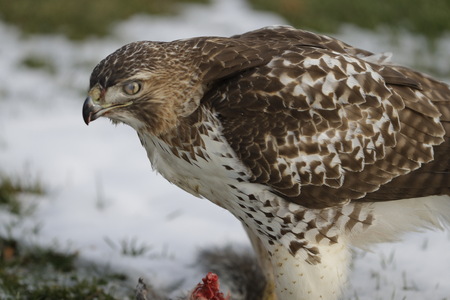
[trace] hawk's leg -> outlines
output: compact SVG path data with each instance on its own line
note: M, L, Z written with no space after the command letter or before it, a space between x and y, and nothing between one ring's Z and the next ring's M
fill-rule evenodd
M248 227L243 224L246 231L249 237L258 259L260 265L265 276L266 282L264 292L261 299L264 300L277 300L275 285L274 271L272 265L268 252L264 245L261 241L259 237L252 232Z
M262 299L267 300L289 300L293 299L310 300L322 299L333 300L338 299L347 281L348 266L350 261L350 252L345 242L339 242L332 245L309 241L308 245L310 249L314 249L314 255L308 252L307 248L301 249L294 255L282 244L275 242L272 246L264 245L259 237L246 227L246 230L249 236L267 281L265 290ZM269 247L270 255L266 247Z

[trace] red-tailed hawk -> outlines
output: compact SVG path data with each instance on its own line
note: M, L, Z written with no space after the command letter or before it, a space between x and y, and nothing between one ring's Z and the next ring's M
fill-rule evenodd
M87 124L101 116L130 125L136 130L153 167L167 179L193 195L206 198L229 211L244 224L267 276L266 299L337 299L346 281L350 255L349 246L366 247L372 243L394 240L403 232L419 227L434 226L450 221L450 92L448 85L413 70L390 63L388 57L352 47L336 39L289 27L270 27L231 37L201 37L169 42L136 42L124 46L101 61L91 73L89 95L83 106L83 117Z

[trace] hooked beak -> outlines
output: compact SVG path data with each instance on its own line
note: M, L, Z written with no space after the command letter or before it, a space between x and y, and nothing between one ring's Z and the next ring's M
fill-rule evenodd
M95 120L102 115L105 111L105 110L101 105L95 104L90 96L88 96L85 101L83 105L82 112L84 121L88 126L90 122Z
M115 109L120 108L126 107L134 103L132 102L134 101L129 101L124 103L112 104L108 104L100 105L94 102L91 96L88 96L85 101L83 105L82 112L84 121L88 126L90 122L91 122L106 114L108 112ZM112 115L107 115L110 116Z

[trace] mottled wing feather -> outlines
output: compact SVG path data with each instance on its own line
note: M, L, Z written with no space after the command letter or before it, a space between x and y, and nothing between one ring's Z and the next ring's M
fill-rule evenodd
M202 78L204 82L210 82L220 80L245 70L251 68L266 64L277 51L272 49L268 45L261 43L256 43L252 41L240 42L226 38L210 38L204 39L192 40L196 43L194 47L201 49L201 54L204 60L200 61L198 67L203 73Z
M406 77L419 81L422 87L421 92L434 105L430 105L428 101L422 99L418 101L413 101L409 102L410 109L409 116L405 115L403 125L403 132L410 131L407 136L415 136L419 141L426 142L434 141L436 145L443 135L444 143L434 147L434 157L433 161L422 165L422 167L404 176L397 177L385 185L381 186L379 190L375 193L369 194L363 199L367 201L378 201L420 197L430 195L450 195L450 91L448 85L437 81L427 76L409 69L400 67L394 67ZM429 119L439 117L442 128L437 128L433 132L434 122ZM425 118L418 118L417 114L426 114L425 122L419 122ZM409 119L409 124L405 121Z
M216 37L204 39L205 38L193 39L190 41L193 45L190 47L201 49L202 57L207 59L201 61L199 68L204 71L203 80L209 82L227 77L250 68L263 65L267 63L276 55L283 51L291 49L296 52L299 47L308 47L331 50L341 53L348 53L362 58L374 56L371 52L352 47L340 41L327 36L315 34L311 32L300 30L287 26L278 26L272 28L268 27L227 38Z
M272 50L268 53L258 52L259 63L242 71L234 66L232 72L227 73L227 78L215 82L202 101L216 112L223 127L223 133L231 146L251 173L250 181L266 185L275 193L290 201L312 208L332 206L363 198L368 194L374 196L365 198L373 201L406 198L397 192L390 194L394 188L394 177L401 183L402 174L421 174L414 178L421 182L435 180L421 172L409 173L434 159L433 146L445 142L439 159L448 165L448 155L444 154L449 140L439 119L443 113L448 117L448 97L448 87L406 69L385 65L377 65L363 59L372 53L352 48L339 41L305 32L282 28L278 30L258 31L235 37L249 40L256 45L258 40L264 39L264 45ZM445 184L449 177L447 168L436 178ZM419 195L432 193L423 191L411 193ZM387 184L385 188L380 190L380 186ZM440 88L433 91L435 85Z
M353 56L361 58L369 57L373 58L374 54L369 51L353 47L341 41L325 35L320 35L307 31L288 26L276 26L272 27L267 27L242 34L233 36L232 38L243 40L249 40L256 41L260 43L283 45L286 49L287 47L308 46L331 50L340 53L346 53ZM382 55L376 60L384 60L386 57Z

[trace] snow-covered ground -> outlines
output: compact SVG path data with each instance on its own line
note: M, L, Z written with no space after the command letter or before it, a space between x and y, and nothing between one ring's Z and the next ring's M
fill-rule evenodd
M179 15L171 17L137 16L117 25L109 36L76 43L59 36L34 36L24 37L14 28L0 23L0 171L10 175L28 176L41 179L48 191L47 196L38 199L37 212L27 225L40 224L40 232L34 239L44 244L57 242L60 246L79 250L81 257L128 269L133 274L144 277L155 284L171 281L176 273L179 277L190 277L181 288L194 287L201 275L192 276L190 265L197 250L206 246L230 244L248 245L246 236L239 223L227 212L203 199L197 199L172 185L151 171L150 165L134 131L126 126L113 126L106 120L100 120L86 127L80 114L91 70L100 59L124 44L136 40L170 40L201 35L231 35L269 25L284 24L284 20L276 15L253 11L241 0L217 1L210 5L191 5L183 7ZM376 246L370 254L358 251L345 299L450 299L450 232L428 232L406 235L404 242ZM345 26L338 37L352 44L374 51L392 51L396 62L413 65L419 53L423 62L437 66L445 72L450 66L450 38L439 41L437 48L438 54L427 59L423 39L406 34L393 41L381 32L373 33ZM26 68L21 62L30 57L48 61L51 70ZM124 243L148 250L145 255L135 257L122 255L120 249ZM8 220L0 215L0 229ZM25 228L15 228L16 235L22 235Z

